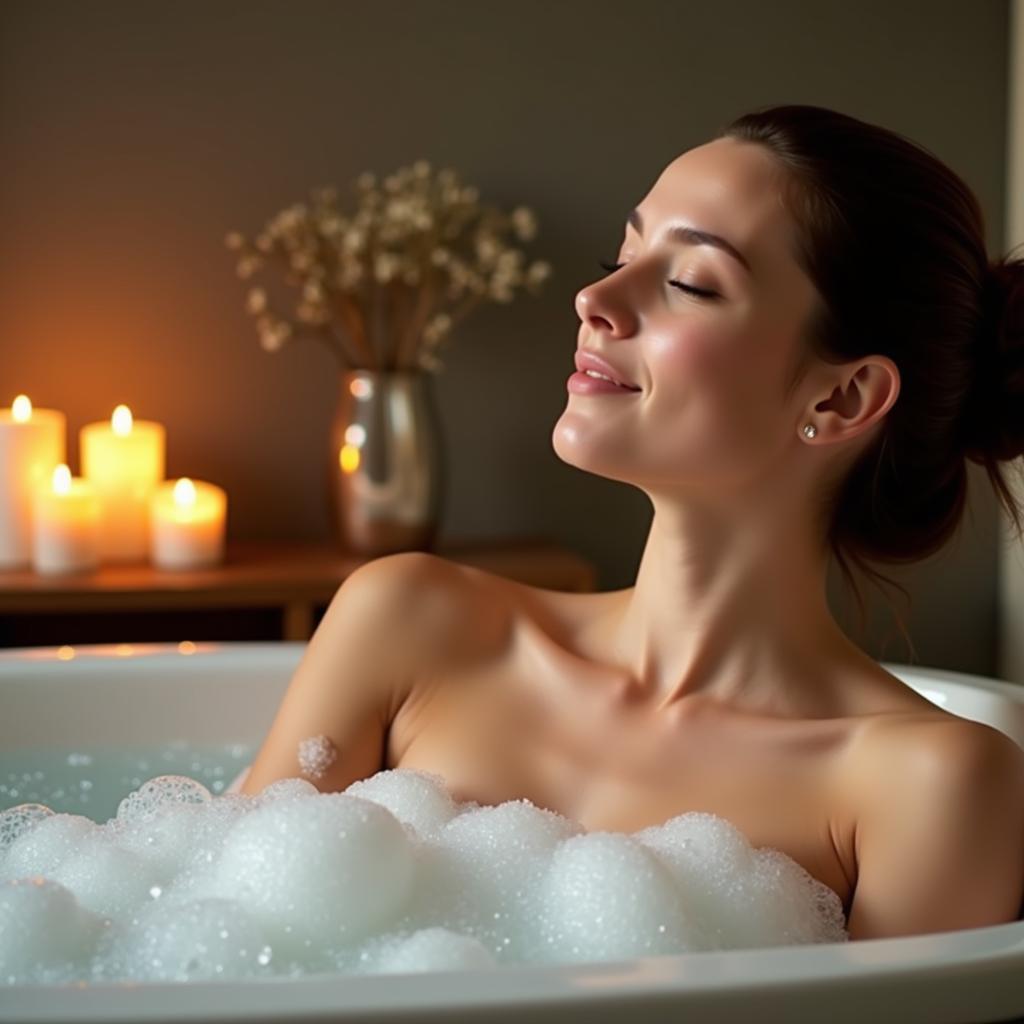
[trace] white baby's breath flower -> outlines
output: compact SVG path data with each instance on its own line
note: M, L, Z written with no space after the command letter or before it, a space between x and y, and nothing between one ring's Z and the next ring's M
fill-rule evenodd
M451 325L451 319L449 315L445 313L439 313L432 317L424 329L424 340L430 343L437 343L447 332Z
M550 264L544 261L535 261L530 266L526 274L526 279L528 284L533 285L539 284L550 277L551 271Z
M225 236L224 243L227 248L234 250L242 248L245 243L245 239L243 235L237 232L230 232Z
M236 268L238 276L243 279L247 279L257 270L262 266L262 260L255 256L249 255L240 260Z
M291 327L282 321L275 323L270 317L264 316L257 321L257 328L259 333L261 346L267 351L274 352L280 349L291 333Z
M247 299L247 311L252 314L258 314L265 311L267 303L267 299L266 292L260 288L253 288L248 292Z
M322 286L318 280L309 280L304 284L302 293L304 298L307 302L316 303L322 302L324 298L324 294Z
M357 252L362 249L366 241L366 236L365 232L355 229L351 229L344 234L342 241L343 248L347 251L352 253Z
M489 266L494 264L498 257L501 251L501 246L492 234L482 234L476 238L476 249L477 257L484 266Z
M515 208L511 215L512 223L518 237L522 240L526 241L534 238L537 230L535 217L532 211L524 206Z
M385 251L377 254L374 267L374 276L376 281L380 283L386 283L394 277L398 268L398 261L394 254Z

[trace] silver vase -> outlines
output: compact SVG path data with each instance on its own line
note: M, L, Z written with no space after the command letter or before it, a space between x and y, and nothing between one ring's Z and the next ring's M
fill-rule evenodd
M430 373L423 371L377 371L358 369L341 372L338 400L331 428L328 474L329 505L334 536L343 550L372 557L405 550L431 550L438 532L446 477L440 423Z

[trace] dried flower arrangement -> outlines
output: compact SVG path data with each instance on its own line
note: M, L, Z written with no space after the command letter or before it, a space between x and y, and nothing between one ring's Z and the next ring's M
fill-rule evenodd
M520 205L509 214L478 203L478 189L461 186L453 169L443 169L433 176L428 161L420 160L384 178L382 190L371 172L362 173L355 183L359 206L352 216L337 210L337 191L329 186L311 190L311 204L296 203L274 216L252 242L236 230L226 234L225 245L239 254L237 273L244 280L270 264L284 267L286 283L300 288L294 323L272 308L265 288L249 287L245 309L255 317L262 348L274 352L303 332L323 340L347 369L435 371L443 367L437 352L457 324L475 307L486 300L509 303L520 286L535 294L552 269L542 260L523 268L524 253L505 242L510 231L523 242L536 236L536 221L530 209Z

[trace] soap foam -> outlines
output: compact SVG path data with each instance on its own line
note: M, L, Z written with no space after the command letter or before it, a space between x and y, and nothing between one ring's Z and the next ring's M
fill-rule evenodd
M754 848L734 825L710 813L690 812L636 833L588 832L577 822L521 799L494 806L455 802L438 774L395 768L354 783L343 793L321 793L304 778L281 779L254 796L236 793L214 798L200 782L180 775L152 778L122 801L116 816L104 824L30 803L0 813L0 984L241 978L326 971L358 973L488 969L510 964L581 962L848 939L839 896L779 850Z
M320 734L303 740L299 743L297 759L302 774L313 779L321 779L337 756L337 751L331 740L325 735Z

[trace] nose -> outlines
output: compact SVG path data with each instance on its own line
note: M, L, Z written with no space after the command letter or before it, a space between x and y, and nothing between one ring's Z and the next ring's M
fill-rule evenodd
M613 336L627 336L635 331L635 317L621 290L610 289L608 279L603 279L584 287L576 293L574 304L576 312L581 321L593 331L609 334Z

